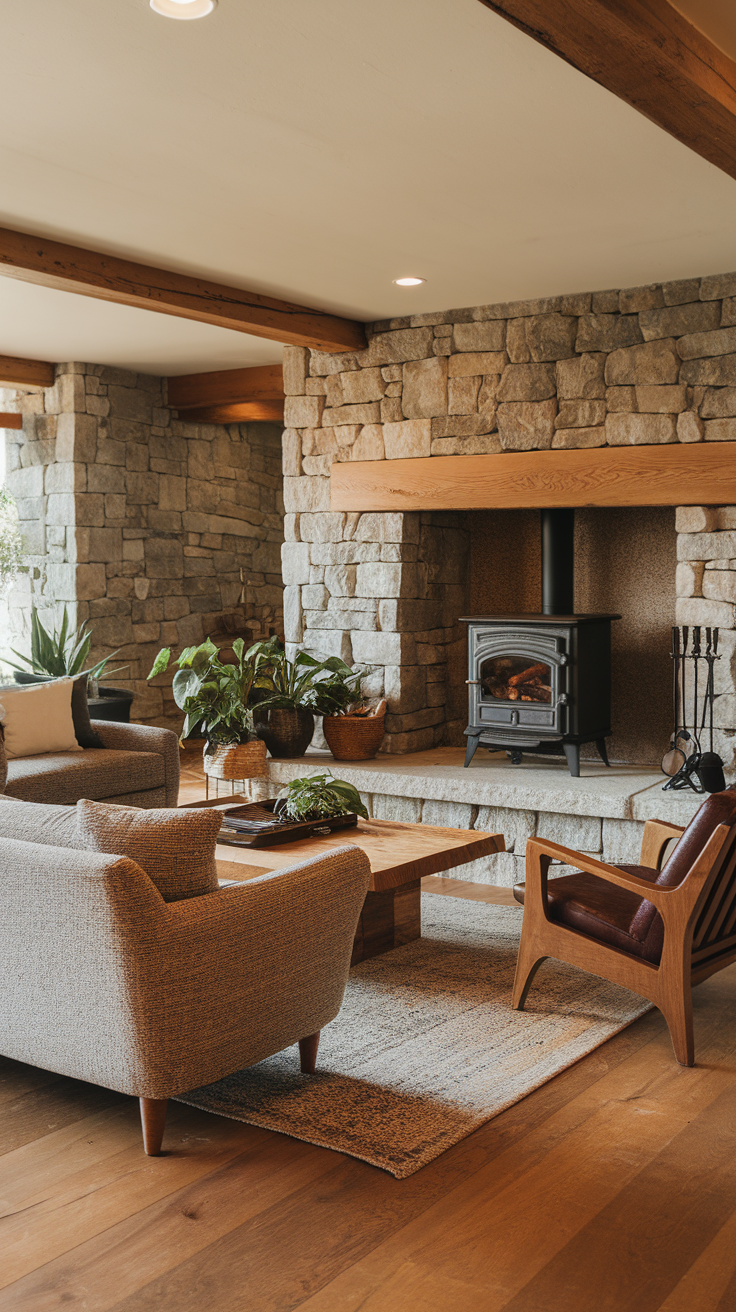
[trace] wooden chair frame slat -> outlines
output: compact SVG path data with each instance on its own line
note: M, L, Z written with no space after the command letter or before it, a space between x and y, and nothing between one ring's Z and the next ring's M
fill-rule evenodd
M725 853L719 874L708 897L705 902L694 931L694 948L699 948L717 942L723 924L733 906L731 897L736 880L736 842Z

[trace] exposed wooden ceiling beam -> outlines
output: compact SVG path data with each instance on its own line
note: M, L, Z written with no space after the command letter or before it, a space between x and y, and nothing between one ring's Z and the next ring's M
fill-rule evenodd
M258 401L183 410L178 412L180 419L187 422L221 424L260 421L284 422L284 398L280 400Z
M652 120L684 144L732 177L736 177L736 64L665 0L481 0L485 5Z
M0 355L0 386L11 386L18 385L23 386L46 387L53 386L55 379L55 367L53 363L36 360L11 357Z
M364 327L358 322L239 288L150 266L17 231L0 228L0 274L41 285L223 327L288 344L305 346L325 351L356 350L365 346Z
M643 446L419 458L363 462L333 463L331 470L331 509L338 511L407 511L606 506L661 506L725 504L736 502L736 443L704 443Z
M283 368L280 363L262 366L177 376L168 378L168 400L171 407L181 410L196 407L208 407L260 401L281 401L283 407L284 394Z
M16 413L0 412L0 429L14 429L18 430L22 429L23 421L23 415Z

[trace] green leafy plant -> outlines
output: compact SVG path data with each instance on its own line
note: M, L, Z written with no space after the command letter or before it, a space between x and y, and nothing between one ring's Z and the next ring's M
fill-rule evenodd
M283 798L283 805L279 805L279 814L292 821L333 818L345 814L356 813L368 819L368 813L357 790L347 782L335 779L329 771L293 780L279 794L279 803Z
M181 736L183 740L198 732L206 738L208 748L247 741L252 732L252 717L248 704L256 668L242 639L237 639L231 644L236 660L234 664L220 662L219 648L208 638L203 644L186 648L174 662L178 668L174 675L172 690L177 706L186 713ZM167 671L171 658L171 648L164 648L157 656L148 678L152 678Z
M247 655L253 659L255 674L251 701L259 709L279 708L290 709L304 707L318 714L330 716L340 714L359 697L362 674L353 670L338 657L331 657L320 661L303 651L298 652L293 661L289 660L279 639L275 637L252 646Z
M0 592L5 590L23 565L23 541L19 526L19 516L14 499L6 489L0 488Z
M26 665L34 674L52 677L76 676L86 673L89 680L99 680L117 652L112 653L91 667L87 667L93 632L84 624L75 629L71 628L67 609L65 604L60 627L49 632L44 627L34 606L31 611L31 657L27 657L16 651L12 653L23 663L8 662L13 669L22 670ZM122 666L108 672L108 677L127 667Z

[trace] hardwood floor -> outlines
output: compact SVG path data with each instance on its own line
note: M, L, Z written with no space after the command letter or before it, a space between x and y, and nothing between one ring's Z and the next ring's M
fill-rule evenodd
M663 1019L653 1011L405 1181L399 1181L368 1165L305 1143L172 1103L162 1158L143 1156L136 1100L4 1059L0 1061L0 1312L109 1312L284 1312L295 1307L311 1312L643 1312L733 1312L736 1307L736 966L700 985L695 995L697 1066L688 1070L675 1064ZM434 891L482 900L508 900L507 893L435 878L425 882Z

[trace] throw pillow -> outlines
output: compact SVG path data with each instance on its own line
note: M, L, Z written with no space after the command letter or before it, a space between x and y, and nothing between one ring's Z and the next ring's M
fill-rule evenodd
M3 687L0 691L0 722L4 730L5 750L8 760L55 752L82 751L75 736L71 705L73 679L65 678L52 681L18 687Z
M75 735L80 748L103 748L104 744L98 734L92 727L87 696L87 674L74 678L71 699L71 706Z
M211 808L184 810L157 808L146 810L83 799L77 802L77 821L80 845L89 850L130 857L146 872L166 903L202 895L217 890L218 884L215 862L215 846L222 819L221 814Z
M0 724L0 794L4 793L7 780L7 758L5 750L2 726Z

